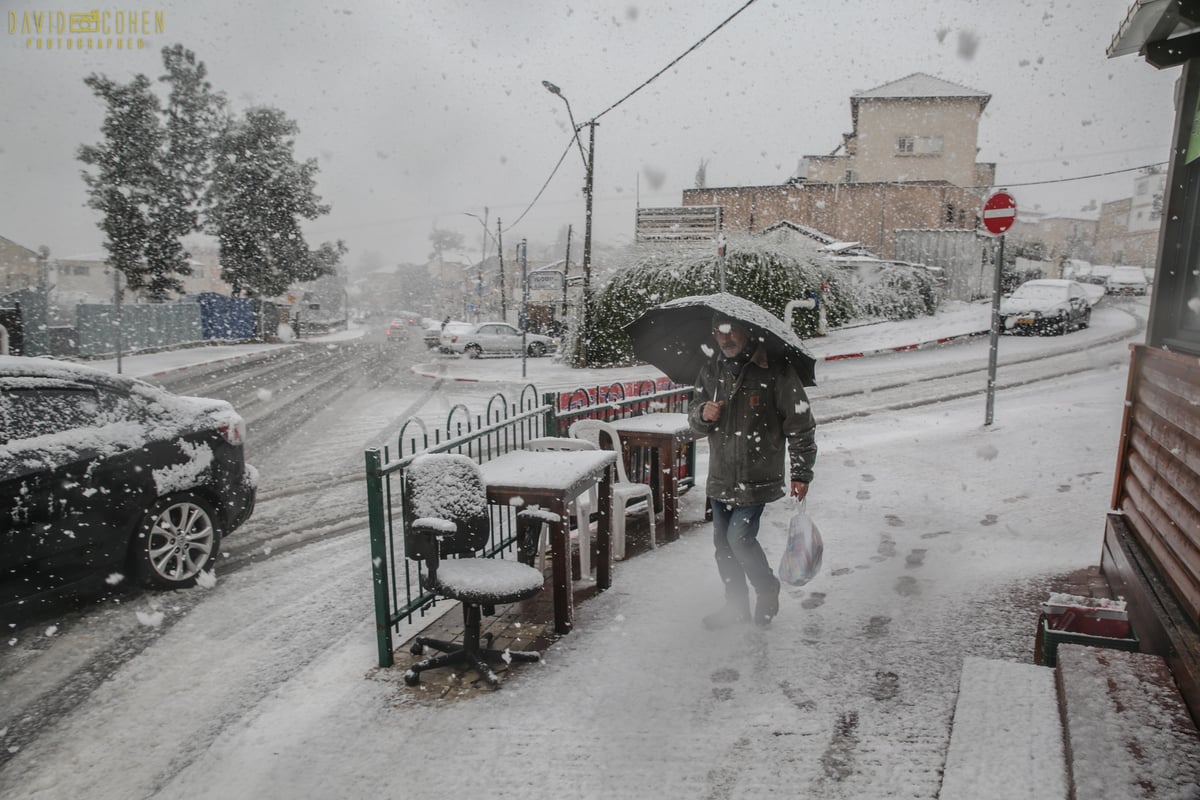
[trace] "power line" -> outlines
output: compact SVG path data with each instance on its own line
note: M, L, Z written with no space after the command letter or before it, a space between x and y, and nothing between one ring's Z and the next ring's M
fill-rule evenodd
M757 0L748 0L743 5L724 20L715 28L696 42L680 55L674 59L663 68L634 89L592 118L587 124L594 124L598 119L617 107L647 86L699 47ZM536 196L516 220L505 228L505 232L511 230L532 208L537 202L561 166L572 145L579 141L579 128L575 128L572 139Z
M626 95L592 118L593 123L643 89L700 46L757 0L747 0L747 2L723 21L715 28L695 43L680 55L669 63L663 68Z
M575 141L578 136L578 131L575 132L571 140L569 140L566 148L545 182L537 194L516 220L504 229L505 232L509 231L519 223L538 201L561 166Z
M1144 165L1073 177L1018 183L1006 183L1004 188L1033 186L1069 182L1113 175L1163 166L1169 163L1164 161ZM993 186L975 186L964 188L981 189L989 189Z

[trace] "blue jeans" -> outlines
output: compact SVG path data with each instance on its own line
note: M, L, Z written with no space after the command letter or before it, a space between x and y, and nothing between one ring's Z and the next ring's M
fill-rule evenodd
M725 586L726 600L734 602L745 602L748 598L747 581L760 593L773 591L778 582L757 539L760 521L765 504L735 507L719 500L710 498L710 503L713 513L713 523L715 558L720 576Z

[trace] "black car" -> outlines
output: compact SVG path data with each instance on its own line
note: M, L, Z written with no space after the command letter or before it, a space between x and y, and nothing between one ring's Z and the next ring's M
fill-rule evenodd
M134 379L75 364L45 359L0 356L0 610L9 615L37 599L97 586L131 583L166 589L190 587L213 568L222 540L250 517L256 499L257 471L243 461L244 421L226 401L179 396Z
M1002 325L1001 332L1016 334L1065 334L1076 328L1082 329L1090 326L1092 301L1089 290L1076 281L1063 279L1039 279L1025 282L1010 295L1002 299L999 310Z

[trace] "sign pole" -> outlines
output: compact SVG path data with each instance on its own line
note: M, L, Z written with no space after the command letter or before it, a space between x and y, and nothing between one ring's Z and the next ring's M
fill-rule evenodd
M990 426L993 421L995 387L1001 317L1000 310L1004 261L1004 251L1005 233L1015 221L1017 210L1015 198L1005 191L1001 190L990 196L985 202L982 213L982 223L989 233L999 238L994 274L990 337L985 426Z
M1000 235L999 241L994 280L991 318L985 426L989 426L993 423L994 411L994 401L1000 328L1000 305L1002 286L1002 275L1004 263L1004 251L1005 235Z
M726 293L726 251L727 241L724 234L719 234L717 240L717 248L719 264L719 277L720 293Z

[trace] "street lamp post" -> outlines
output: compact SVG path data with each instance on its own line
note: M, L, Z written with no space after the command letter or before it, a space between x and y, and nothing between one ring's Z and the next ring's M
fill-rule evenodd
M569 103L558 86L548 81L543 81L543 86L550 92L564 100L585 170L585 229L582 262L583 277L582 290L583 298L580 331L576 339L577 345L576 364L584 367L587 363L587 345L590 332L590 302L591 250L593 204L594 147L596 120L592 119L578 126L575 122ZM589 127L589 146L585 156L579 133L584 124Z
M483 318L482 311L483 299L484 265L486 260L487 242L490 235L487 225L489 211L485 205L483 218L471 212L460 212L464 215L472 217L481 223L483 231L483 245L481 259L478 268L475 295L477 322Z

